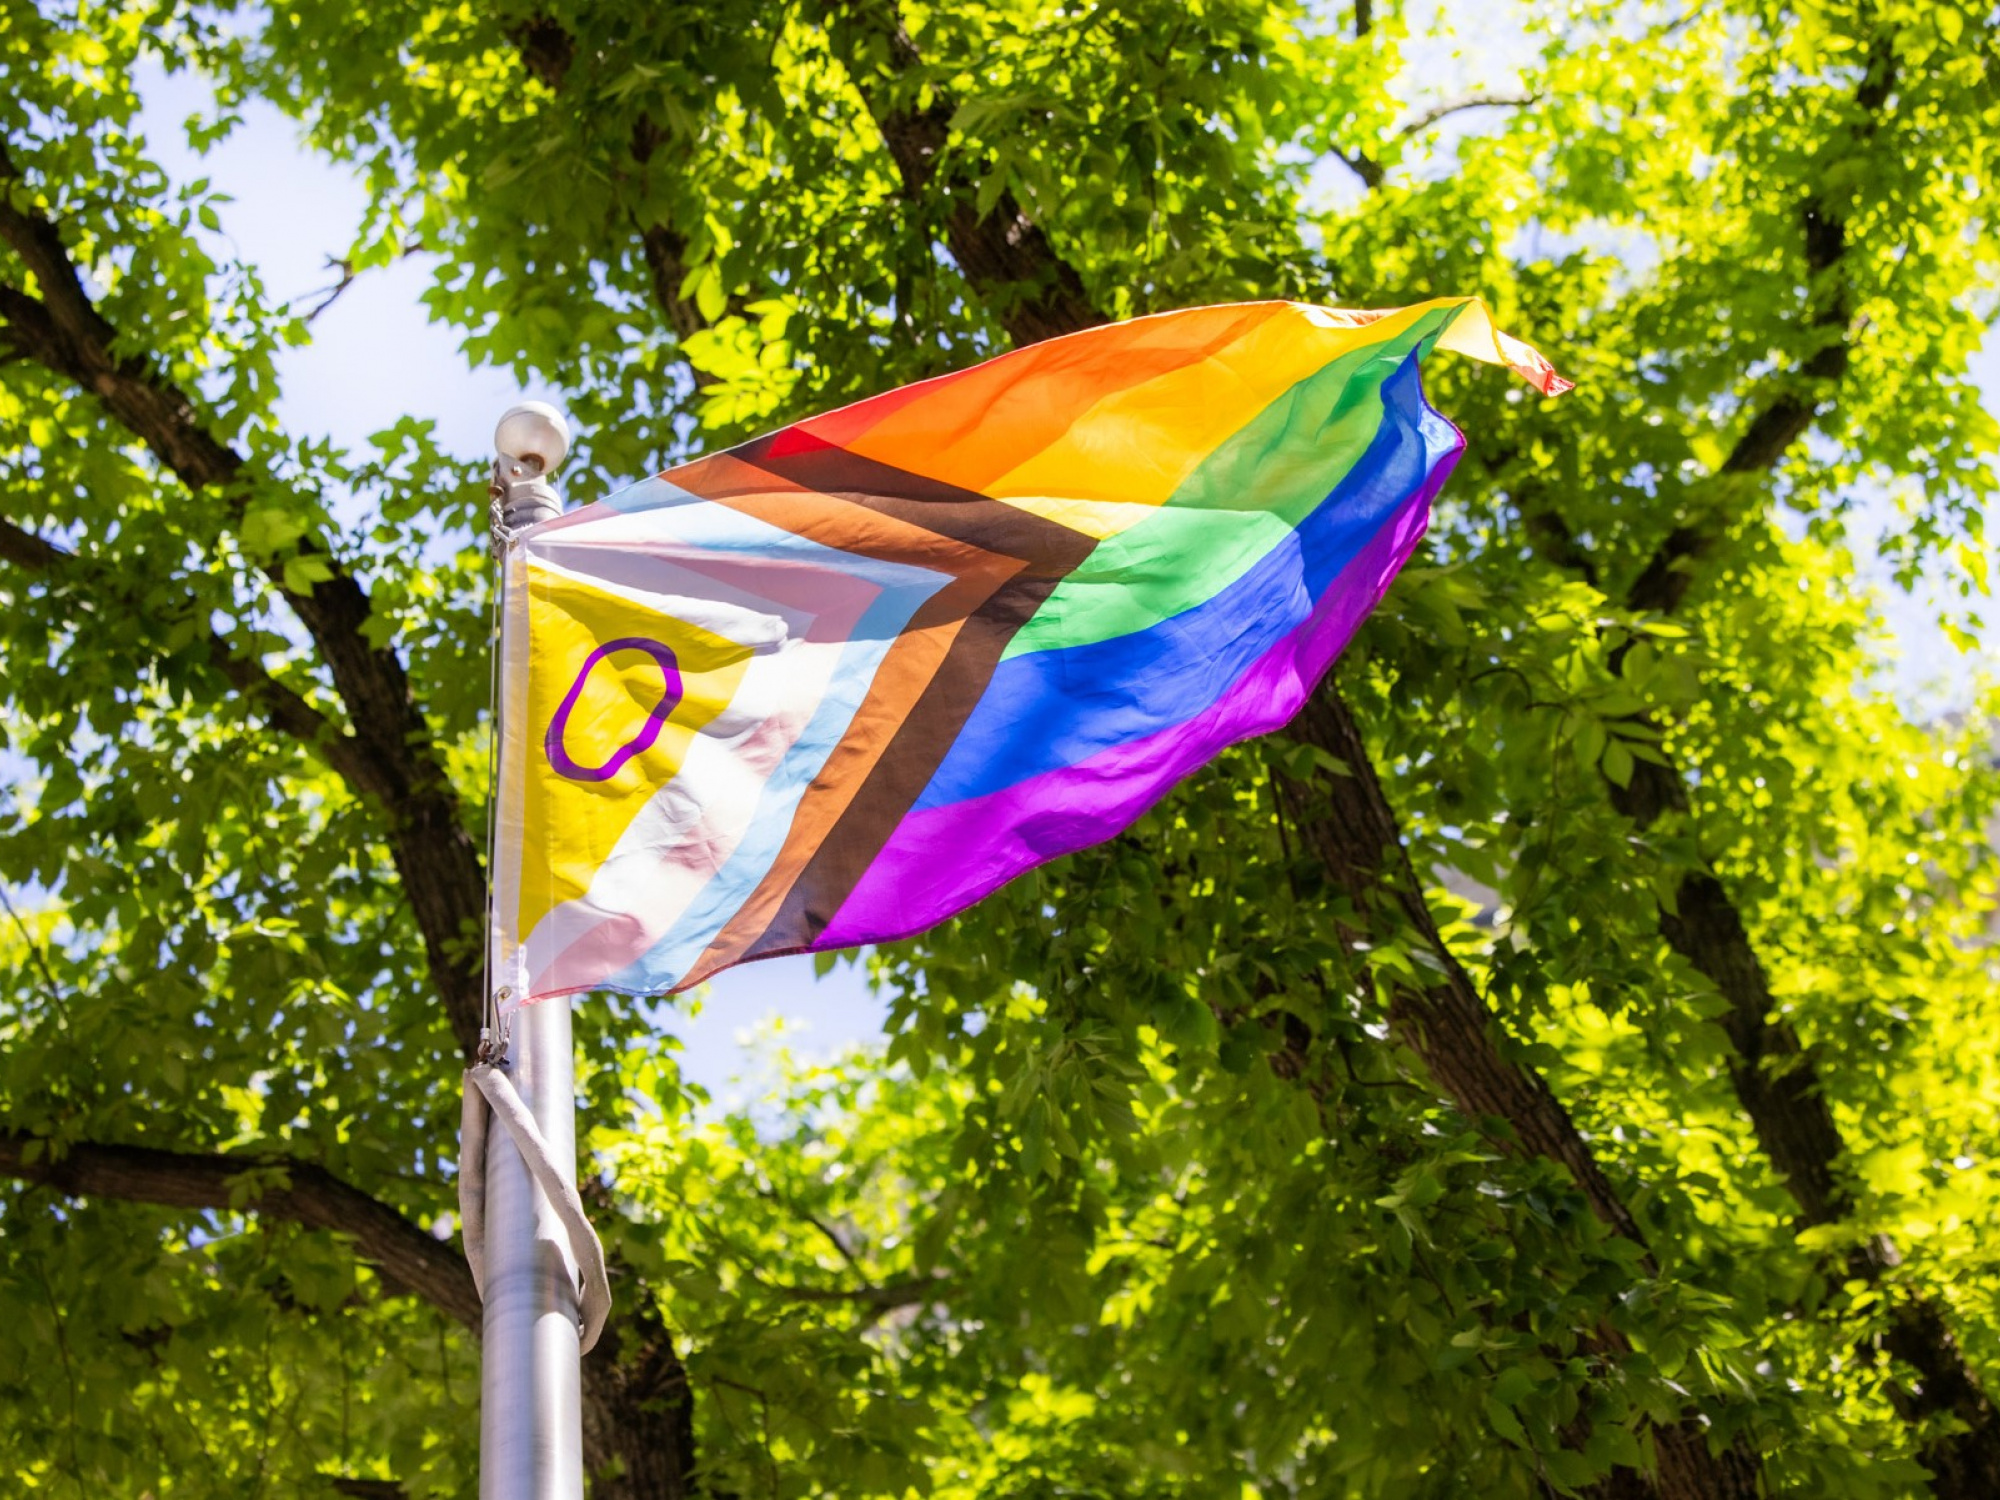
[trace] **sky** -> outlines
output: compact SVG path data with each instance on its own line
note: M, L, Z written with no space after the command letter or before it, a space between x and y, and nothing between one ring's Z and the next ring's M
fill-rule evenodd
M312 324L312 342L281 356L279 416L289 432L353 447L407 415L434 422L442 446L469 457L489 453L494 422L509 405L527 398L559 401L559 391L517 384L508 372L472 367L459 352L455 332L429 323L419 301L434 267L425 257L412 257L359 276ZM206 177L236 200L224 208L217 250L257 266L272 293L314 303L338 278L327 262L349 244L365 210L365 194L351 173L300 148L296 127L267 104L245 101L242 126L203 156L189 150L182 124L211 103L202 78L154 69L142 78L142 129L151 154L176 182ZM856 963L816 979L809 958L759 962L721 975L702 995L671 1002L661 1020L684 1043L683 1067L724 1106L749 1102L773 1077L765 1041L776 1027L791 1050L808 1058L879 1039L887 1004L869 990ZM1881 603L1894 640L1885 662L1885 678L1906 703L1930 712L1960 706L1974 673L1935 629L1933 599L1947 581L1933 577L1912 596L1888 590ZM1430 71L1459 87L1506 87L1525 56L1518 31L1501 36L1488 24L1431 46ZM1344 201L1358 189L1347 169L1334 162L1314 178L1328 202ZM2000 343L1990 343L1980 360L1990 407L2000 394ZM1864 575L1881 573L1864 549L1859 559ZM592 493L565 493L571 505L602 498Z

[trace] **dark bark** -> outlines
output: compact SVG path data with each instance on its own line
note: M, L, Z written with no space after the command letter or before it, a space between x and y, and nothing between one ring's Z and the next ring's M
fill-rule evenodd
M636 1287L620 1294L620 1316L608 1326L583 1366L586 1400L583 1415L586 1462L593 1475L592 1500L675 1500L717 1494L698 1473L693 1397L686 1370L675 1350L671 1334L649 1296Z
M1676 891L1676 911L1661 913L1660 928L1670 947L1713 983L1729 1005L1720 1021L1734 1048L1729 1070L1735 1094L1753 1124L1760 1146L1800 1207L1800 1228L1831 1224L1850 1210L1835 1169L1845 1147L1823 1092L1816 1064L1789 1023L1774 1017L1769 982L1735 905L1719 880L1704 870L1685 876Z
M667 222L657 220L636 224L652 294L678 337L685 339L708 325L694 301L683 297L680 290L688 272L686 237ZM504 32L515 47L524 70L552 93L560 94L568 84L577 53L577 39L554 17L539 12ZM633 127L629 153L634 164L644 170L667 137L650 115L640 114ZM697 384L704 383L697 371Z
M1385 179L1386 170L1378 159L1366 151L1357 150L1350 154L1335 153L1343 163L1358 177L1365 187L1372 190L1380 187Z
M560 91L575 57L575 40L559 21L545 14L537 13L506 30L506 34L518 50L524 69L551 91Z
M1934 1300L1916 1296L1897 1299L1888 1310L1889 1325L1880 1338L1880 1347L1918 1377L1915 1381L1891 1379L1890 1396L1907 1420L1920 1421L1949 1415L1964 1425L1965 1431L1933 1440L1920 1452L1921 1461L1932 1470L1932 1493L1941 1500L1987 1500L2000 1494L2000 1427L1993 1404L1965 1360L1950 1325ZM1879 1236L1848 1255L1850 1276L1870 1281L1896 1259L1893 1247Z
M1433 1081L1461 1111L1509 1153L1547 1158L1567 1170L1597 1217L1619 1235L1645 1248L1644 1236L1563 1105L1539 1074L1509 1055L1513 1045L1467 973L1443 942L1404 847L1397 819L1368 757L1360 728L1330 679L1292 722L1287 735L1339 758L1352 774L1321 773L1308 783L1281 775L1276 779L1292 828L1309 844L1338 891L1358 913L1379 912L1386 901L1391 915L1416 933L1438 963L1441 979L1426 987L1399 983L1392 992L1389 1015L1392 1033L1421 1059ZM1602 1498L1655 1495L1664 1500L1748 1500L1763 1493L1760 1464L1753 1450L1740 1441L1718 1453L1711 1450L1704 1423L1694 1418L1673 1426L1651 1428L1660 1463L1651 1479L1619 1470L1593 1491ZM1632 1352L1622 1335L1605 1325L1583 1341L1587 1351L1614 1362ZM1589 1432L1582 1429L1564 1438L1579 1448Z
M1437 103L1419 111L1399 122L1395 130L1395 136L1408 138L1453 115L1469 110L1489 108L1529 108L1538 102L1539 96L1525 93L1473 90Z
M677 337L683 340L709 326L697 303L680 291L689 271L687 237L664 219L641 222L635 218L632 225L636 229L652 295ZM578 50L575 37L554 17L538 13L505 32L517 50L523 69L552 93L559 94L568 86ZM632 128L629 150L632 163L644 173L668 136L650 115L640 114ZM713 384L713 377L692 371L697 388ZM740 313L742 300L731 297L728 310Z
M670 224L657 220L638 225L642 255L654 299L679 340L684 341L709 325L696 301L684 296L681 290L690 268L687 263L688 240ZM643 171L667 138L650 117L642 115L633 127L630 150L632 159ZM693 378L698 388L713 384L713 377L694 369ZM731 297L726 304L726 312L741 312L741 299Z
M346 766L367 765L352 788L380 808L402 885L424 942L431 975L462 1051L474 1051L483 1010L479 945L485 902L483 866L397 652L368 642L369 600L361 585L334 556L308 545L299 550L322 561L331 575L303 590L286 586L282 560L269 564L266 577L312 636L353 727ZM116 355L117 333L90 301L56 224L0 194L0 236L34 278L40 296L0 283L0 344L92 394L118 424L144 445L192 492L216 495L230 519L240 518L252 479L242 457L212 435L193 402L137 355ZM11 161L0 147L0 186L21 182Z
M1444 944L1407 856L1394 812L1368 758L1360 729L1331 680L1322 686L1286 731L1289 737L1335 756L1352 770L1348 775L1321 773L1309 782L1281 774L1274 778L1288 825L1305 843L1355 916L1350 940L1382 937L1381 922L1415 935L1436 961L1441 978L1427 987L1400 983L1391 992L1389 1021L1393 1035L1419 1058L1435 1085L1502 1150L1517 1156L1546 1158L1566 1169L1595 1215L1615 1233L1646 1250L1644 1236L1562 1105L1538 1073L1509 1056L1512 1044L1466 971ZM1712 1451L1705 1423L1695 1417L1670 1427L1649 1426L1660 1464L1653 1475L1618 1469L1587 1491L1593 1500L1749 1500L1762 1494L1761 1467L1754 1450L1740 1440L1720 1452ZM1303 1022L1287 1015L1284 1044L1273 1060L1282 1077L1304 1079L1313 1038ZM1632 1354L1630 1343L1617 1330L1602 1324L1579 1339L1582 1353L1613 1364ZM1590 1424L1580 1417L1559 1434L1563 1445L1582 1452L1590 1436ZM1648 1249L1641 1261L1650 1273L1657 1272Z
M1059 252L1010 190L1003 191L983 215L976 197L987 162L947 150L954 107L942 89L921 109L915 84L925 65L891 0L855 0L833 6L830 30L850 76L874 118L899 173L905 198L920 213L941 205L945 241L962 274L1018 347L1104 323L1074 267Z
M1838 1170L1847 1148L1830 1108L1816 1062L1790 1023L1777 1015L1769 980L1739 911L1720 879L1705 869L1684 876L1676 891L1674 911L1661 913L1661 932L1672 949L1713 983L1729 1006L1720 1020L1734 1048L1730 1071L1733 1087L1763 1150L1798 1206L1801 1229L1836 1224L1852 1213L1851 1195ZM1965 1428L1927 1443L1921 1458L1933 1471L1933 1493L1943 1500L1972 1500L2000 1494L2000 1418L1937 1303L1918 1293L1893 1290L1880 1346L1915 1378L1891 1371L1888 1395L1905 1420L1924 1423L1948 1414ZM1669 769L1639 762L1630 789L1612 788L1615 805L1645 827L1668 809L1685 807L1683 789ZM1901 1261L1889 1238L1874 1234L1828 1269L1838 1279L1874 1284Z
M1839 1169L1847 1148L1830 1107L1816 1061L1787 1020L1777 1014L1769 980L1737 906L1720 878L1700 868L1680 879L1671 911L1661 911L1660 930L1672 950L1711 982L1728 1005L1720 1021L1732 1044L1731 1083L1764 1153L1799 1207L1800 1229L1839 1223L1852 1213L1851 1197ZM1891 1371L1889 1397L1905 1420L1924 1423L1948 1414L1965 1430L1935 1438L1921 1450L1939 1500L1980 1500L2000 1494L2000 1417L1937 1304L1920 1293L1892 1289L1881 1347L1915 1378ZM1684 785L1671 768L1638 761L1628 787L1609 786L1614 805L1641 828L1687 805ZM1827 1269L1835 1278L1873 1284L1901 1261L1893 1242L1877 1234Z
M708 325L694 302L679 294L688 269L685 263L686 240L668 225L656 223L641 228L641 247L654 297L679 337L684 340ZM703 377L696 371L697 384Z
M1669 947L1712 983L1729 1007L1720 1020L1735 1052L1729 1067L1733 1086L1763 1150L1799 1206L1801 1228L1832 1223L1850 1211L1836 1169L1845 1148L1824 1093L1815 1062L1789 1023L1777 1016L1768 978L1739 910L1724 884L1710 870L1696 869L1681 877L1670 909L1660 912L1660 930ZM1688 811L1686 788L1673 767L1637 760L1628 784L1605 783L1613 805L1639 828L1648 828L1667 814Z
M1359 726L1332 680L1325 682L1287 729L1288 737L1326 752L1350 767L1350 774L1319 773L1310 782L1278 777L1292 828L1312 849L1336 890L1363 914L1387 902L1438 960L1442 978L1427 988L1404 984L1395 990L1389 1020L1398 1037L1423 1060L1434 1081L1472 1122L1505 1121L1509 1148L1557 1162L1569 1171L1596 1215L1620 1235L1643 1245L1642 1233L1564 1108L1538 1073L1507 1056L1501 1029L1467 972L1444 944L1405 850L1396 817L1369 759Z

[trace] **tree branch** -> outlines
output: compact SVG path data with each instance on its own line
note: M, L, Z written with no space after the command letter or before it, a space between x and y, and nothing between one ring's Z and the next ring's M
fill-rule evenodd
M393 787L393 775L372 760L361 743L312 705L305 697L270 674L255 658L238 654L226 637L210 629L203 639L208 662L273 730L307 747L359 794L380 799ZM84 562L78 555L0 517L0 560L69 585ZM91 579L91 592L125 620L144 616L144 609L137 597L104 587L104 577Z
M1510 1057L1505 1031L1440 935L1409 861L1394 815L1372 767L1358 726L1330 679L1308 703L1286 733L1325 751L1353 769L1346 777L1319 772L1310 783L1279 774L1274 779L1291 824L1360 918L1407 922L1436 961L1442 977L1426 987L1398 981L1391 990L1388 1019L1395 1038L1422 1061L1433 1083L1500 1149L1512 1157L1546 1157L1566 1170L1594 1212L1613 1232L1641 1247L1648 1275L1656 1270L1641 1231L1542 1075ZM1706 1422L1699 1418L1668 1424L1649 1424L1659 1465L1651 1476L1620 1469L1588 1492L1594 1500L1750 1500L1764 1493L1756 1452L1740 1437L1718 1454L1709 1449ZM1596 1358L1614 1363L1631 1355L1628 1341L1606 1324L1583 1333L1580 1346ZM1580 1419L1559 1430L1563 1445L1580 1450L1588 1445L1589 1423ZM1285 1054L1298 1078L1311 1037L1287 1034ZM1380 935L1369 927L1347 933L1362 940Z
M1350 155L1336 150L1332 153L1370 190L1378 189L1385 179L1385 169L1379 160L1362 150L1357 150Z
M22 568L40 572L52 572L72 560L72 553L36 533L20 527L0 517L0 560Z
M659 219L638 226L642 253L654 299L678 339L684 341L710 325L695 300L683 296L681 289L689 272L687 262L688 240L675 227ZM651 117L642 114L633 127L630 156L644 170L666 138ZM698 389L714 384L714 378L698 370L692 372ZM725 305L725 313L741 311L741 300L732 295Z
M1774 996L1742 916L1722 883L1708 870L1694 870L1681 879L1673 908L1661 915L1661 930L1670 947L1714 985L1731 1007L1723 1020L1738 1056L1731 1069L1737 1093L1767 1155L1799 1204L1805 1227L1843 1218L1849 1209L1835 1166L1845 1149L1812 1060L1789 1023L1773 1018ZM1627 594L1631 608L1673 614L1684 603L1697 576L1697 566L1722 541L1728 522L1713 518L1706 525L1677 527L1658 548ZM1741 434L1718 473L1746 477L1768 471L1811 424L1820 402L1786 387L1768 403ZM1638 760L1626 785L1605 781L1613 805L1641 829L1689 807L1686 783L1677 767ZM1845 336L1849 299L1838 281L1810 321L1811 329L1834 336L1805 362L1803 371L1830 399L1849 362ZM1808 275L1817 283L1836 277L1847 248L1845 224L1809 201L1803 217ZM1893 58L1880 47L1856 97L1870 116L1884 104L1893 85ZM1531 541L1566 534L1553 513L1529 529ZM1614 670L1622 668L1625 652L1613 657ZM1543 551L1560 565L1564 556Z
M1393 138L1402 139L1418 133L1450 115L1470 109L1489 107L1519 107L1534 104L1539 96L1528 94L1504 94L1477 92L1461 96L1421 111L1395 128ZM1357 149L1350 154L1335 150L1332 154L1344 165L1371 191L1382 187L1387 170L1380 160L1365 150Z
M83 1142L66 1144L15 1132L0 1133L0 1174L51 1188L67 1196L103 1198L184 1209L258 1212L298 1223L310 1229L334 1230L353 1239L356 1251L395 1292L420 1298L469 1328L480 1327L480 1299L460 1252L384 1204L313 1163L283 1156L195 1154L137 1146Z
M1493 107L1521 107L1535 104L1539 96L1532 94L1509 94L1475 91L1432 106L1415 114L1394 129L1393 139L1404 139L1416 134L1450 115L1471 109ZM1350 154L1336 149L1331 153L1371 191L1381 187L1387 171L1381 161L1366 150L1357 149ZM1364 6L1357 9L1357 38L1366 34L1370 23Z
M318 299L303 317L308 326L315 322L335 304L352 286L363 272L350 258L327 256L325 269L338 274L335 283L316 294ZM421 247L421 241L415 238L408 238L400 245L396 253L396 259L415 254Z
M1409 137L1454 114L1473 109L1527 107L1537 103L1539 96L1531 93L1499 93L1487 91L1473 91L1434 105L1416 114L1397 126L1394 133L1399 138Z
M1003 190L984 215L977 208L979 185L991 163L947 151L954 106L940 88L926 107L918 107L925 65L892 0L847 0L835 6L828 29L850 79L877 125L901 178L905 199L916 209L943 198L946 242L962 274L1004 327L1017 347L1097 325L1107 320L1092 303L1075 268L1057 252L1041 227L1026 213L1011 190Z
M379 774L355 789L382 809L403 888L425 942L431 972L461 1049L474 1050L483 1009L478 948L486 895L481 861L397 653L367 640L370 604L364 589L336 558L308 546L300 548L324 562L327 576L304 591L286 586L282 562L268 564L265 575L310 632L348 713L359 748ZM216 491L231 521L243 514L249 477L244 459L210 433L192 401L136 356L116 357L117 334L90 300L54 221L16 206L19 195L0 192L0 236L34 277L40 297L0 283L0 340L54 374L92 393L123 428L144 445L193 492ZM25 185L0 142L0 186Z
M685 235L665 220L640 221L633 219L653 299L678 339L685 340L709 326L697 303L681 293L690 268L687 263L688 241ZM523 69L552 94L561 94L569 83L577 52L576 39L557 18L539 13L505 32L516 47ZM628 150L632 160L643 172L668 138L650 115L641 113L634 123ZM714 377L698 370L691 370L697 389L714 384ZM730 297L727 311L740 312L742 299Z
M791 1202L773 1189L760 1188L759 1195L798 1217L826 1239L845 1263L858 1273L865 1274L856 1253L832 1225L801 1206Z
M92 1142L61 1143L17 1132L0 1132L0 1174L74 1197L107 1199L184 1210L255 1213L345 1235L393 1293L417 1297L476 1334L482 1332L482 1307L470 1271L458 1249L317 1164L285 1156L201 1154ZM632 1500L677 1500L703 1492L693 1475L694 1438L686 1373L653 1304L641 1297L610 1326L583 1365L583 1418L586 1464L599 1478L593 1493Z
M1390 903L1440 962L1442 978L1426 988L1400 983L1392 993L1390 1024L1470 1121L1506 1120L1512 1133L1498 1142L1512 1154L1546 1157L1567 1169L1597 1216L1620 1235L1644 1247L1644 1236L1561 1103L1539 1074L1509 1059L1495 1042L1499 1026L1467 972L1444 943L1407 855L1397 819L1370 760L1360 727L1331 679L1309 701L1286 731L1288 737L1326 752L1352 769L1349 775L1318 774L1310 783L1280 776L1279 788L1291 811L1290 824L1311 847L1336 888L1364 913Z
M377 1480L346 1477L334 1477L329 1480L330 1487L337 1493L358 1500L404 1500L407 1491L401 1482L392 1480Z
M760 1277L757 1282L763 1289L784 1300L813 1304L852 1304L867 1307L879 1313L903 1307L921 1305L938 1300L945 1277L941 1275L905 1281L848 1288L817 1288L774 1283Z
M530 76L552 92L560 90L574 61L575 47L574 39L558 19L537 11L523 21L507 29L505 34L517 49L524 67Z
M1851 297L1841 266L1848 249L1846 221L1830 201L1813 194L1800 206L1809 296L1817 305L1806 326L1819 342L1794 373L1772 378L1778 389L1755 414L1717 471L1718 477L1757 475L1771 470L1833 400L1850 364ZM1723 506L1695 523L1676 526L1650 557L1626 593L1630 609L1668 614L1678 609L1691 586L1696 566L1721 544L1739 514L1735 507ZM1878 40L1854 99L1864 122L1854 145L1863 144L1873 133L1896 82L1897 66L1892 45Z
M593 1500L681 1500L714 1493L699 1470L692 1388L655 1298L639 1287L630 1295L621 1292L619 1317L608 1323L595 1349L583 1360L584 1442Z
M1840 1168L1849 1151L1834 1115L1815 1059L1790 1022L1777 1013L1770 981L1738 906L1722 881L1708 868L1696 868L1679 879L1672 905L1659 914L1660 934L1672 951L1711 982L1728 1006L1719 1020L1732 1045L1729 1072L1734 1092L1766 1157L1798 1206L1801 1229L1845 1221L1854 1207ZM1981 1500L2000 1493L2000 1411L1989 1398L1938 1304L1921 1293L1890 1293L1885 1347L1917 1376L1916 1380L1890 1379L1890 1400L1906 1420L1923 1423L1949 1412L1961 1428L1931 1440L1921 1451L1937 1500ZM1613 806L1640 830L1689 807L1686 783L1674 766L1636 760L1627 786L1605 781ZM1873 1234L1835 1263L1834 1276L1875 1286L1901 1259L1891 1239Z

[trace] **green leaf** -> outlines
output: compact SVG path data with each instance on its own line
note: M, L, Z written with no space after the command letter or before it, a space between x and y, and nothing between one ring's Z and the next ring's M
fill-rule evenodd
M1534 1376L1522 1366L1510 1366L1500 1372L1493 1384L1492 1399L1508 1407L1517 1406L1521 1400L1535 1389L1536 1382Z
M1614 739L1606 742L1600 764L1602 770L1607 779L1620 788L1629 786L1633 772L1633 752L1624 741Z
M283 586L288 593L301 594L309 592L314 585L333 578L333 570L330 560L319 553L302 555L287 559L282 568Z
M1586 717L1579 722L1575 735L1576 755L1585 766L1596 766L1604 752L1607 738L1604 722L1594 717Z
M1502 1439L1520 1449L1532 1451L1533 1445L1517 1416L1508 1406L1490 1397L1484 1404L1487 1423Z

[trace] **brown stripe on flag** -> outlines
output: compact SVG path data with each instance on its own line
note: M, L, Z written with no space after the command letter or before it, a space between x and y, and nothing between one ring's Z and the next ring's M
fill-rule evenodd
M801 798L776 859L757 885L676 986L684 989L744 957L774 919L787 893L868 777L943 660L964 621L1023 565L1016 559L989 552L798 487L722 453L675 472L675 483L716 502L834 549L888 561L913 561L950 578L894 636L847 730Z
M840 449L790 429L730 451L729 457L821 496L1014 561L1017 567L968 612L949 619L914 619L909 629L954 632L941 661L861 786L794 881L771 921L742 957L766 957L805 948L828 924L929 782L979 700L1009 642L1055 588L1096 547L1096 539L1031 512ZM929 554L902 553L891 560L950 570L949 562ZM950 606L962 611L966 600L959 594ZM708 499L730 499L703 486ZM949 557L957 547L936 548Z

